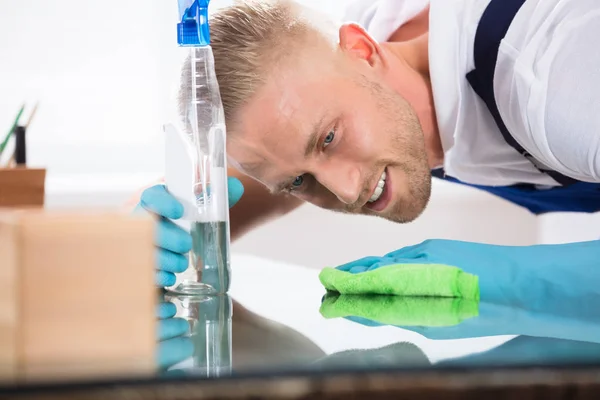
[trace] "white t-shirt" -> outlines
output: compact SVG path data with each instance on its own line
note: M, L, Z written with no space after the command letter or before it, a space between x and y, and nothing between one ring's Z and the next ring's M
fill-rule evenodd
M496 100L502 119L517 142L548 168L582 181L600 182L600 50L600 0L527 0L515 17L500 48L494 81ZM473 46L477 25L490 0L355 0L346 8L345 20L359 22L377 41L384 41L401 25L411 19L430 4L430 69L437 119L445 155L444 168L447 174L468 183L494 186L518 183L531 183L543 186L557 186L556 182L507 144L487 108L466 80L466 74L474 68Z

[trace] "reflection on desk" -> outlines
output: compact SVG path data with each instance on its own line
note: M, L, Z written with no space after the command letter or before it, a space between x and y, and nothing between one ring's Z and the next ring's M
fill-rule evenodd
M305 365L314 361L325 355L322 350L304 336L284 325L268 320L248 311L228 296L204 296L196 297L166 293L159 307L159 340L157 360L161 372L171 376L186 374L210 378L222 377L230 374L234 371L250 371L281 366Z
M211 376L234 374L301 370L409 368L504 366L533 366L600 363L600 308L600 292L594 297L589 290L582 289L586 301L576 297L565 297L562 302L539 298L533 310L504 304L467 304L455 299L392 299L388 296L353 296L324 293L316 278L317 271L246 258L245 269L239 264L238 284L233 287L232 294L239 302L228 297L194 302L167 293L164 297L165 304L176 305L177 311L171 316L185 318L189 323L190 333L185 333L191 342L182 342L179 350L160 350L161 360L177 354L182 358L172 361L166 370ZM288 280L295 284L268 287L268 282L281 283ZM352 304L352 310L344 309L344 304ZM351 313L359 308L361 315ZM262 315L251 311L256 308ZM200 316L191 320L189 315ZM168 318L161 323L171 323ZM246 301L248 309L241 305ZM332 315L332 307L337 307Z
M234 255L231 295L212 297L180 296L164 292L159 293L157 311L158 324L156 362L156 375L145 377L151 383L167 383L175 379L188 379L203 384L233 377L263 377L305 375L323 377L346 371L358 371L369 374L384 370L425 373L434 370L480 371L497 367L548 366L600 365L600 290L593 281L580 290L584 297L566 296L560 301L544 298L541 291L534 306L484 303L466 304L446 299L429 299L405 302L384 296L359 296L351 298L325 292L318 279L319 271L246 256ZM129 377L119 376L114 379L120 381ZM573 282L560 282L565 286Z

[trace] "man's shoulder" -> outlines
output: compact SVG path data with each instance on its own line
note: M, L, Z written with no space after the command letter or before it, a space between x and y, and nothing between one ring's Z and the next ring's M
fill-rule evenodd
M429 0L355 0L347 3L343 6L342 20L345 22L355 22L362 26L374 39L380 42L386 41L399 27L413 19L429 6Z

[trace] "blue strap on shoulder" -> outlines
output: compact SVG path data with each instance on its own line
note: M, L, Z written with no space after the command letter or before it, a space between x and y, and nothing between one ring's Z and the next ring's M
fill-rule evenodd
M474 57L475 69L467 74L467 79L474 90L487 106L506 142L531 162L540 171L551 176L556 181L565 187L578 181L563 175L556 171L546 169L540 166L533 156L518 143L510 133L501 118L495 98L494 89L494 76L500 43L505 36L515 16L526 0L491 0L480 20L476 33L474 45Z

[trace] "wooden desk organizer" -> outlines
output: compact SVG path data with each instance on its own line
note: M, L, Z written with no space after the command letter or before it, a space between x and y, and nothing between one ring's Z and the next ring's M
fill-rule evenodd
M35 206L43 207L45 198L45 187L46 169L33 169L16 167L18 168L0 169L0 207L10 207Z
M154 284L153 221L147 216L118 215L114 213L50 212L39 209L20 210L12 209L0 209L0 380L27 381L94 378L106 375L117 377L144 374L154 370L156 290Z

